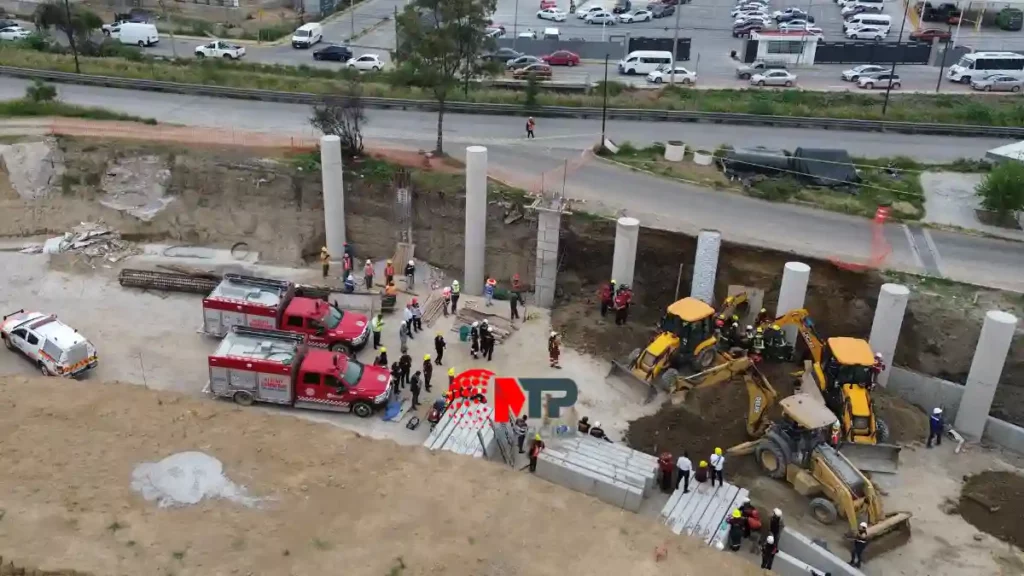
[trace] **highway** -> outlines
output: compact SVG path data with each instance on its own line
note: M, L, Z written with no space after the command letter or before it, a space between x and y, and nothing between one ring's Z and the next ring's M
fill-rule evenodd
M592 158L565 178L565 195L585 201L586 210L604 212L626 211L650 226L692 233L702 228L718 228L727 240L845 261L868 261L872 250L872 222L861 218L788 204L773 203L670 181L626 170ZM840 132L713 125L609 121L607 131L609 137L620 142L628 140L640 145L677 138L694 147L713 148L720 144L782 148L844 146L852 155L870 157L907 155L929 162L949 161L959 157L982 157L987 149L1006 143L998 139L921 137L892 134ZM600 121L539 118L536 141L522 140L524 118L448 114L445 121L446 151L458 158L469 144L488 145L492 174L526 187L538 185L541 172L547 172L545 187L550 190L561 187L562 172L554 172L567 161L580 159L581 151L599 140ZM310 112L306 106L230 100L66 85L57 85L62 100L76 104L101 107L169 122L209 129L259 131L308 137L313 135L307 121ZM886 266L919 273L933 268L949 279L1024 291L1024 248L1018 243L950 232L922 229L923 247L903 225L891 224L883 232L892 250ZM431 149L435 138L436 114L428 113L369 110L365 135L370 145ZM0 77L0 100L21 97L28 82ZM927 254L928 269L921 255L935 247L935 252Z

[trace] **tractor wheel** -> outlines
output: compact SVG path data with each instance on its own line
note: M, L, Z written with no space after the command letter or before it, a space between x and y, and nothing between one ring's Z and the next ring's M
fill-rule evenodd
M786 469L789 462L789 453L773 434L769 434L759 443L755 449L755 457L762 470L770 477L776 479L783 479L786 475Z
M692 364L694 369L698 372L701 372L708 369L713 365L715 358L715 346L709 346L694 356Z
M639 358L641 354L641 349L637 348L632 351L628 357L628 366L632 366L636 363Z
M890 436L890 430L886 422L882 419L876 416L875 420L876 434L876 442L882 444L888 443Z
M665 391L670 393L674 391L676 382L679 376L679 372L673 368L668 368L661 373L660 380L660 385Z
M815 519L823 524L828 525L833 524L838 518L838 512L835 506L832 502L825 498L818 497L812 500L809 505L811 513Z

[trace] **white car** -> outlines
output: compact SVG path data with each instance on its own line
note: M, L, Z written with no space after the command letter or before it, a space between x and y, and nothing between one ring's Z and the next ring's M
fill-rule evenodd
M566 21L567 15L566 13L556 8L547 8L537 12L537 17L540 19L550 20L556 22L562 22Z
M767 27L775 21L767 14L763 13L750 13L752 14L740 15L734 22L734 26L736 25L755 22Z
M59 321L56 316L20 310L11 314L5 315L0 322L0 337L8 350L22 354L35 364L44 376L54 376L75 377L95 367L98 363L96 349L87 339L75 330Z
M764 8L737 8L732 10L730 14L734 19L744 14L753 14L769 16L770 18L769 14Z
M585 20L589 14L596 12L601 12L605 10L600 6L591 6L584 10L578 10L576 13L578 19Z
M865 26L855 29L851 29L846 32L846 37L849 39L882 41L886 36L886 32L879 27L871 26Z
M244 47L218 40L207 44L201 45L195 48L195 54L197 58L203 58L207 57L232 59L237 60L244 56L246 52Z
M537 39L537 35L535 31L529 29L523 32L517 33L517 38L532 39Z
M5 41L15 41L22 40L30 36L30 32L18 26L13 26L1 29L0 31L0 40Z
M675 76L675 82L688 85L696 83L696 73L690 71L684 67L676 66L674 72L670 67L663 70L659 69L648 74L646 78L648 82L656 84L667 83L671 82L671 77L673 72Z
M350 59L347 63L348 68L353 68L360 71L379 71L383 69L384 65L379 56L375 54L366 54Z
M610 12L601 10L603 11L598 11L592 12L585 17L585 22L593 25L597 24L610 26L614 26L617 20L616 16Z
M786 70L778 69L773 69L760 74L753 75L750 79L750 84L757 86L781 86L790 87L796 84L797 76Z
M887 71L891 68L878 65L861 65L851 69L843 71L841 77L842 81L847 81L854 82L858 81L861 77L873 75L878 73Z
M619 22L626 23L647 22L653 20L653 13L649 10L638 10L633 12L621 14L619 16Z
M807 31L809 25L806 21L800 20L785 22L778 24L778 30L781 32L796 32Z

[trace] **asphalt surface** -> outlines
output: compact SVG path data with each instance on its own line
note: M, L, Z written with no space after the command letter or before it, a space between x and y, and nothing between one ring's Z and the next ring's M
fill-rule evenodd
M865 219L793 205L770 203L739 195L717 192L620 168L592 158L565 175L565 196L583 201L590 210L625 211L648 225L692 233L702 228L717 228L729 240L851 262L865 262L872 257L873 224ZM782 148L844 146L852 155L869 157L909 155L928 162L948 161L960 157L982 157L986 150L1006 142L992 139L920 137L890 134L840 132L713 125L608 121L607 132L611 139L645 145L657 140L679 139L694 147L712 148L720 144ZM446 150L455 157L463 156L466 145L487 144L493 173L513 174L517 184L538 183L545 172L545 190L560 190L563 178L557 168L579 159L582 150L599 140L600 122L564 119L539 119L536 140L522 140L523 118L446 114L445 123ZM242 101L64 85L57 86L62 100L70 103L102 107L174 123L221 130L238 129L311 136L308 106ZM938 272L951 279L1024 291L1024 247L1020 243L921 228L922 245L901 224L886 225L882 234L893 250L885 266L916 272ZM435 139L436 115L431 113L369 110L365 137L372 144L430 149ZM21 97L28 82L0 77L0 100ZM920 250L931 250L929 262L923 262Z

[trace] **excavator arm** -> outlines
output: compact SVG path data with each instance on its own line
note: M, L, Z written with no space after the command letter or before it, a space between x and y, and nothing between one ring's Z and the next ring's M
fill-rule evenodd
M752 437L757 437L763 434L769 423L766 416L768 411L776 402L778 394L748 356L733 358L727 356L727 361L702 372L687 377L677 378L670 392L675 393L684 393L688 390L707 387L729 382L738 377L742 377L748 393L749 402L747 420L747 432Z
M730 317L745 305L749 304L749 298L746 292L740 292L729 296L725 299L717 312L718 317Z
M796 326L812 357L815 363L820 363L822 359L822 355L824 346L824 342L818 334L810 317L809 312L805 309L797 309L790 311L774 320L773 324L783 327L791 325Z

